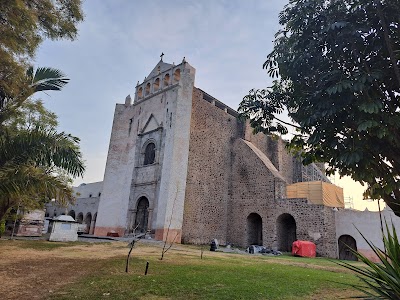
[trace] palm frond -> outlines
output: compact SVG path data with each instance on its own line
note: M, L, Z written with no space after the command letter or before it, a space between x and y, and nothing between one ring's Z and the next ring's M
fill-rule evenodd
M41 167L45 167L49 168L56 167L63 169L73 177L82 176L85 169L81 153L78 146L79 139L63 132L59 133L51 130L44 130L40 128L32 130L21 130L16 135L10 136L6 135L0 136L0 168L15 164L25 165L29 164Z
M49 90L60 90L67 84L69 80L62 71L54 68L44 67L39 67L33 75L31 75L31 82L30 87L34 88L34 92L44 91Z

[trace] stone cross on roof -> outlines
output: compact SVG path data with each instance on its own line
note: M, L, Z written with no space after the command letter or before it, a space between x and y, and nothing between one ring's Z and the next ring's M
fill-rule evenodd
M163 52L162 52L160 56L162 62L164 54Z

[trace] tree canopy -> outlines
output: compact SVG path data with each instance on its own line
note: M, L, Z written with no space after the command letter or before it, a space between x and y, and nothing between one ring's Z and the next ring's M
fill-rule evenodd
M22 93L21 89L24 89L26 71L40 44L45 39L67 39L74 40L77 36L77 24L83 20L83 13L81 7L81 0L8 0L6 1L0 1L0 102L5 98L14 98Z
M365 196L376 199L383 198L388 206L400 216L400 29L400 2L389 0L291 0L279 15L281 29L276 33L273 50L268 56L263 66L270 76L277 78L269 88L250 91L240 104L239 111L244 118L249 118L255 132L287 134L287 123L275 117L286 110L297 131L289 143L289 148L302 153L303 163L324 162L328 164L327 173L332 174L337 171L342 175L347 175L368 186Z
M81 0L10 0L0 2L0 223L11 209L20 205L27 209L36 208L54 197L61 202L72 200L72 190L70 186L71 177L81 176L84 171L84 165L79 147L79 139L63 132L59 133L56 129L57 123L56 115L46 110L41 102L32 100L31 95L41 91L59 91L69 80L60 70L49 68L39 68L35 69L30 65L38 47L44 39L75 39L77 35L77 24L84 19L81 8Z

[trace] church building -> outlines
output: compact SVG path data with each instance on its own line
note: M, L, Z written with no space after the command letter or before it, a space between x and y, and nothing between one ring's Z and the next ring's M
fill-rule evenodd
M305 166L285 149L285 142L278 137L261 134L254 135L249 125L239 119L236 111L195 86L195 69L185 59L178 65L166 63L161 59L142 83L138 82L133 99L128 95L124 103L116 105L101 196L99 201L94 235L105 236L111 232L123 236L134 232L147 232L157 239L186 243L205 244L215 237L222 244L232 244L245 247L251 244L257 244L289 252L293 240L311 240L317 244L317 252L323 256L335 257L337 250L335 230L335 208L344 206L342 189L332 185L323 173L323 166L311 165Z

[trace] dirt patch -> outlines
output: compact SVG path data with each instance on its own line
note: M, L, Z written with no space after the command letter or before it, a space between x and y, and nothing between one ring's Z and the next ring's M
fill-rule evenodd
M98 268L102 260L112 257L126 255L126 243L92 244L58 248L51 250L45 250L27 249L19 247L23 242L17 241L3 242L0 245L0 252L2 256L0 263L0 299L42 299L65 285L74 282L83 276L89 274Z

